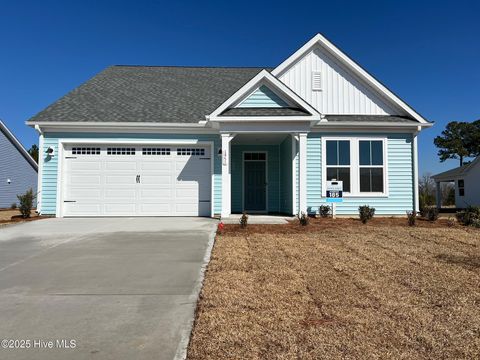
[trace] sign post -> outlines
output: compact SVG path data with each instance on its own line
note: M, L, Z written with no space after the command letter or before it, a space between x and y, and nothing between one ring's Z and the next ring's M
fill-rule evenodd
M336 203L343 202L343 181L331 180L332 181L327 181L326 188L326 198L327 203L332 203L332 217L335 218L336 216Z

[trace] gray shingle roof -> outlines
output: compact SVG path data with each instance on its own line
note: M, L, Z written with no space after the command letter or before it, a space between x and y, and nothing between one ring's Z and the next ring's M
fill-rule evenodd
M402 116L380 115L325 115L326 120L329 122L380 122L405 123L419 124L417 123L419 122L411 118Z
M465 175L469 171L478 164L480 163L480 156L476 158L470 163L444 172L437 174L431 176L436 180L453 180L458 177L461 176Z
M311 115L300 108L229 108L223 112L220 116L306 116Z
M140 122L195 123L201 121L248 81L260 72L262 68L185 67L139 66L113 66L104 70L57 101L30 119L30 121L99 122Z

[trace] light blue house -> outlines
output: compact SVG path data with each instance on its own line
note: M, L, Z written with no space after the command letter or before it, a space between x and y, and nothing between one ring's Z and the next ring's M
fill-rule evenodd
M420 131L433 125L425 119L326 39L320 33L274 69L264 68L117 66L109 67L32 118L28 123L40 133L41 213L62 216L228 216L232 213L315 213L326 200L326 185L329 180L343 180L344 202L337 205L338 214L357 214L358 205L368 204L375 207L380 215L394 215L418 208L417 136Z
M35 161L0 119L0 208L9 208L13 203L18 204L17 194L22 194L31 188L36 192L37 187L38 167Z

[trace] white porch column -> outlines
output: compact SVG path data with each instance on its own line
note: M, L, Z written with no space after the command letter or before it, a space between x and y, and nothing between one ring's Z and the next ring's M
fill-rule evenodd
M441 183L440 182L436 182L436 205L439 210L441 207L442 202L442 198Z
M295 215L298 213L297 210L297 162L296 164L297 158L297 138L298 138L295 134L291 134L291 140L292 146L291 150L292 172L292 190L291 188L292 194L292 214Z
M221 217L223 218L231 216L231 163L230 165L231 158L230 154L231 146L231 140L235 137L230 134L221 134L222 154L222 202Z
M307 133L299 133L299 153L298 151L299 160L299 213L303 212L307 213Z

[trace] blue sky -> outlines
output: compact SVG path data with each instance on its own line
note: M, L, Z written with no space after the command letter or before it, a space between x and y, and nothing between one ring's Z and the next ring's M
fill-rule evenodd
M322 33L424 116L437 123L434 127L421 133L419 148L420 172L438 172L458 165L456 160L440 164L432 141L450 120L472 121L480 118L480 29L478 25L479 1L310 1L164 1L90 1L2 1L0 16L0 117L27 148L38 140L35 131L25 126L24 121L107 66L114 64L232 66L276 66L318 32Z

